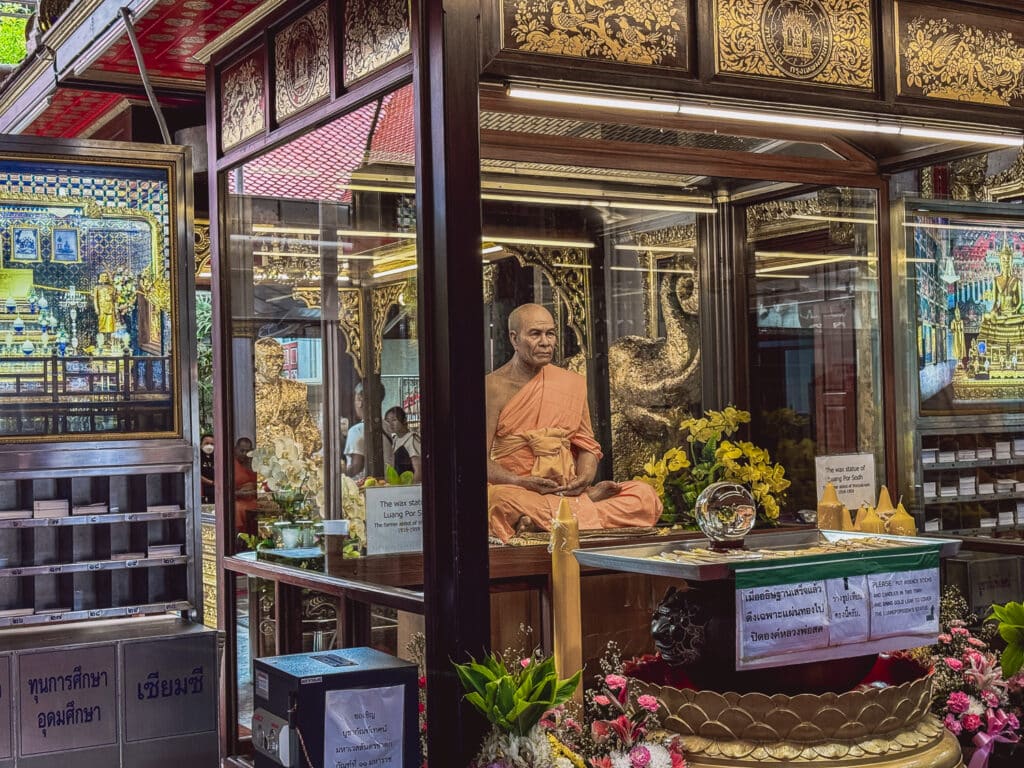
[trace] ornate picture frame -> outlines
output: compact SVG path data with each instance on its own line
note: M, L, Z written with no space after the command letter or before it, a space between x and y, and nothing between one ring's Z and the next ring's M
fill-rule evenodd
M11 240L10 261L16 263L33 263L42 261L39 238L40 236L39 227L30 225L19 224L11 226Z
M77 229L71 228L56 227L52 229L51 246L51 261L55 263L70 264L76 264L82 261L79 243L79 234Z

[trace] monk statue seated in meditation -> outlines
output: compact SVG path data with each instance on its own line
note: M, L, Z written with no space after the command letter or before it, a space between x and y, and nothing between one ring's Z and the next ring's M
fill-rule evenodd
M594 436L589 411L586 381L583 377L550 364L558 338L552 316L546 309L534 303L517 307L509 316L509 335L515 352L510 361L486 377L486 421L488 456L488 506L490 534L504 541L524 531L549 530L562 497L569 497L581 530L652 526L659 517L663 506L652 487L641 482L594 482L602 451Z

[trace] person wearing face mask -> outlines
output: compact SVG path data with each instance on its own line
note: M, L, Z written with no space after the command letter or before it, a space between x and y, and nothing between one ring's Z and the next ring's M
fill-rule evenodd
M201 439L200 449L201 491L201 499L203 504L211 504L215 503L214 490L214 437L210 434L204 434Z

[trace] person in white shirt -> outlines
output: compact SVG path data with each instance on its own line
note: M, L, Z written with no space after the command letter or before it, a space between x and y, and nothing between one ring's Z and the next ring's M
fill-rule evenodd
M421 482L422 466L419 435L410 429L407 422L407 415L403 408L396 406L386 411L384 419L385 427L391 438L391 443L394 456L394 467L400 473L408 471L413 473L413 482L417 483Z

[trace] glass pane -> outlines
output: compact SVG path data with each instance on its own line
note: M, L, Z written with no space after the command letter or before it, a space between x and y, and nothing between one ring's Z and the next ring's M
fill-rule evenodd
M167 168L26 161L0 158L0 229L11 239L0 273L0 437L23 439L53 436L167 436L179 432L173 405L177 390L175 302L176 267L170 185Z
M345 566L348 577L365 578L368 571L358 566L355 573L341 561L421 549L419 486L423 471L420 446L419 357L416 323L418 301L412 86L405 86L233 170L228 177L228 259L231 266L234 361L236 523L244 549L255 550L257 559L333 574ZM339 547L331 525L324 533L321 520L349 519L349 537ZM401 515L383 515L387 505L401 505ZM415 573L402 586L419 585L422 573Z
M830 188L747 208L747 272L749 279L751 407L754 440L784 466L791 483L787 505L790 510L815 509L817 497L815 457L860 454L859 464L872 460L879 485L884 477L880 348L876 196L872 190ZM874 499L842 498L851 508Z

